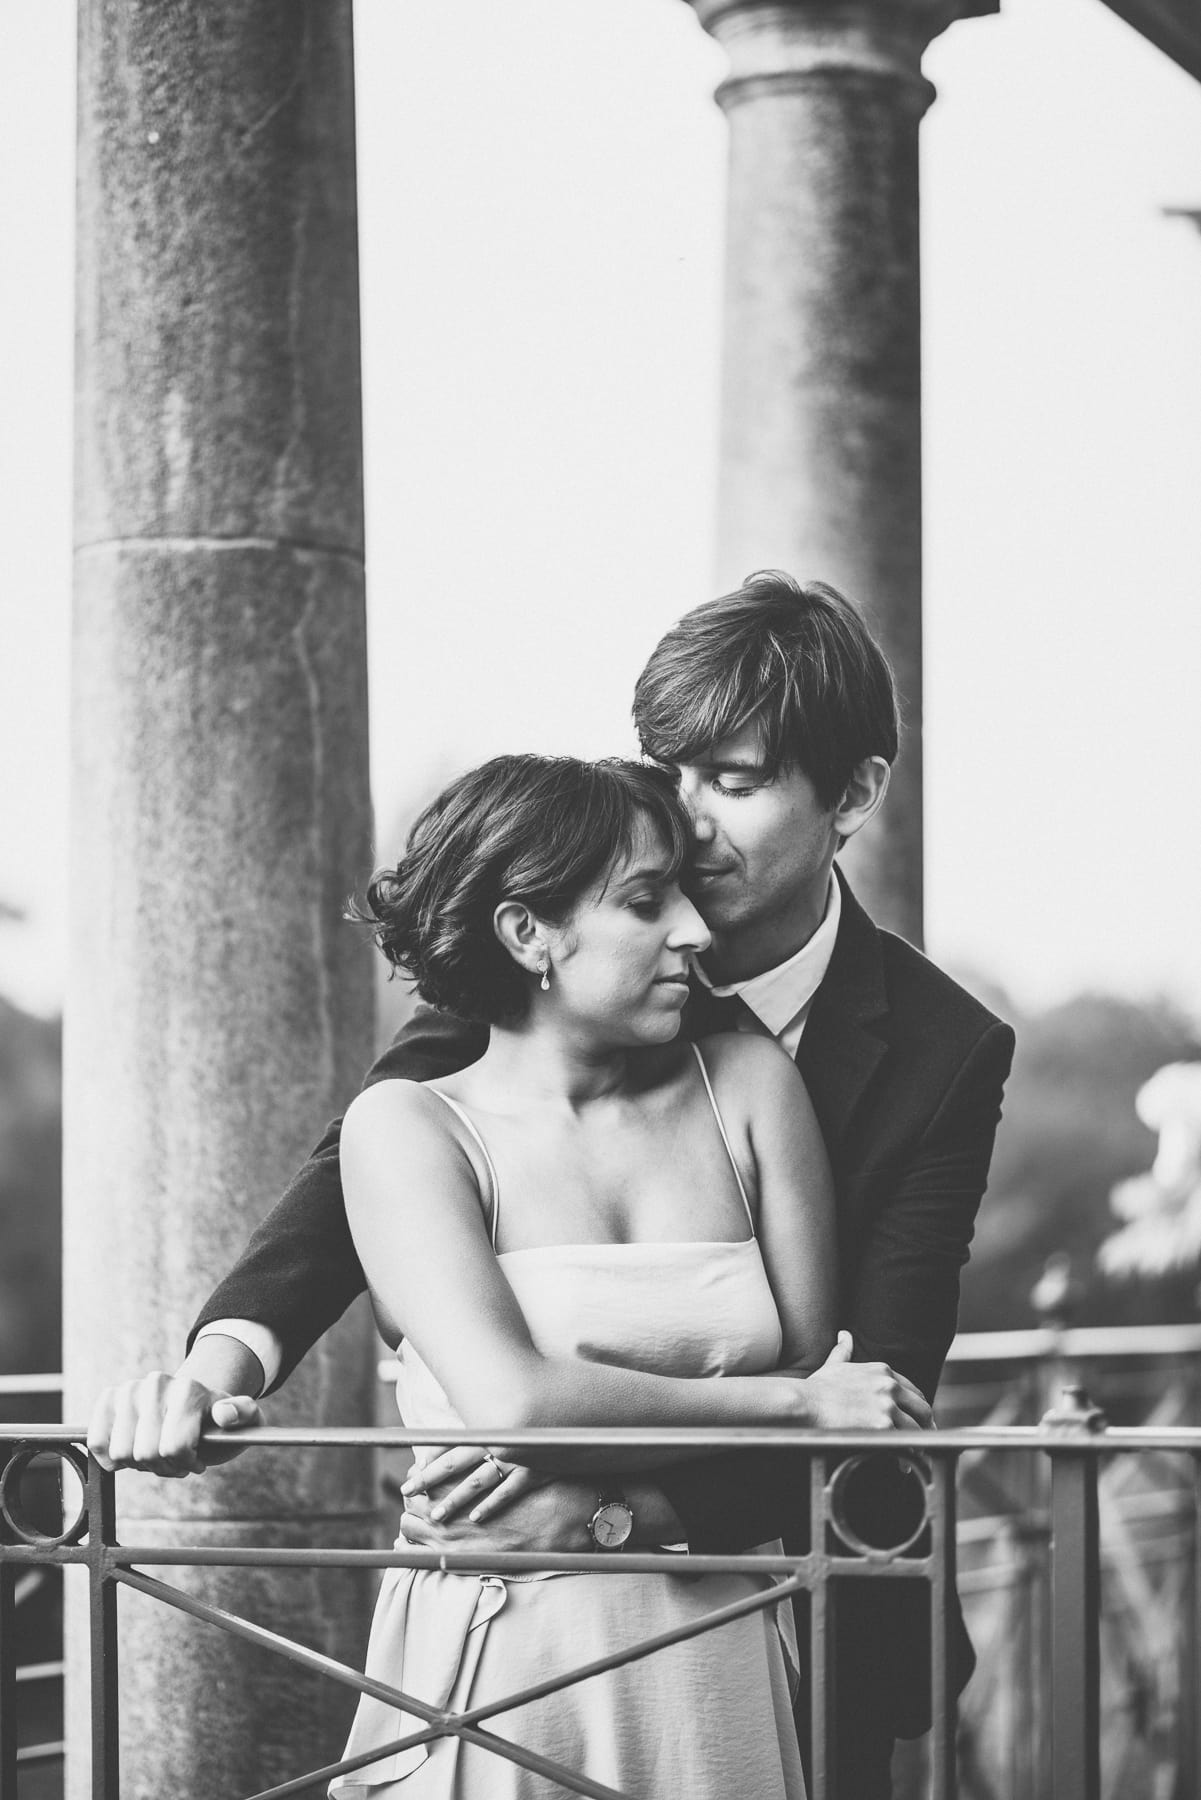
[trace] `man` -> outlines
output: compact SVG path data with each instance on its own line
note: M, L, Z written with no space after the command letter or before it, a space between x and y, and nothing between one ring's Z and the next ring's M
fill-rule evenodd
M1011 1030L900 939L876 929L833 866L837 850L879 810L897 750L897 706L890 669L856 609L833 589L765 571L731 595L691 612L658 644L636 686L634 714L645 753L676 772L697 846L689 889L713 936L685 1018L685 1030L750 1029L775 1035L803 1072L830 1152L837 1197L841 1287L839 1321L852 1335L856 1357L894 1369L903 1419L914 1384L932 1401L957 1318L958 1286L985 1182L1014 1042ZM204 1423L245 1424L259 1417L251 1395L276 1386L364 1285L342 1208L336 1123L202 1311L189 1355L176 1378L155 1377L110 1393L99 1405L89 1443L107 1461L179 1474L200 1465L196 1439ZM925 1729L929 1697L928 1609L913 1583L844 1582L837 1611L835 1765L842 1800L888 1800L893 1739ZM686 1541L695 1551L736 1551L783 1535L789 1548L804 1548L804 1490L792 1458L765 1452L706 1459L623 1484L636 1544ZM422 1544L478 1541L482 1529L500 1547L587 1548L586 1527L598 1504L594 1486L569 1480L534 1489L482 1526L432 1516L429 1503L410 1498L404 1533ZM485 1029L425 1010L409 1024L367 1077L434 1079L474 1062L486 1045ZM903 1522L908 1498L900 1477L868 1483L868 1525L885 1532ZM830 1430L846 1424L837 1385L815 1374L815 1415ZM970 1674L971 1652L962 1640L959 1673Z

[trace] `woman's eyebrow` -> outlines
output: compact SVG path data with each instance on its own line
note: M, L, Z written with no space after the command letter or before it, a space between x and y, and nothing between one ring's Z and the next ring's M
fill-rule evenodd
M652 883L665 884L673 878L671 867L665 863L640 865L637 869L622 875L614 885L618 890L641 883Z

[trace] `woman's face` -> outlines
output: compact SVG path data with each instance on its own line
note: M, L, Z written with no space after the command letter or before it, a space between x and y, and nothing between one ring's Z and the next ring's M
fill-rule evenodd
M605 1043L640 1044L667 1042L676 1035L687 994L690 958L708 947L711 937L695 906L681 893L667 847L649 821L643 820L631 854L585 893L562 926L544 928L551 961L550 990L539 997L561 1018L595 1031Z

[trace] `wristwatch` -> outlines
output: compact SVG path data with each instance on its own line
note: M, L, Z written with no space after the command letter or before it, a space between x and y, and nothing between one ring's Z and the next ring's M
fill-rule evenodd
M625 1496L617 1489L600 1493L596 1510L588 1522L588 1531L597 1548L603 1550L617 1550L626 1544L632 1533L634 1524L634 1513Z

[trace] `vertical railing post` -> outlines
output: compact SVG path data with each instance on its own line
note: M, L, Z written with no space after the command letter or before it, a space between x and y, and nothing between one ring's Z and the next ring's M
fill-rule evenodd
M956 1459L947 1454L932 1457L931 1559L932 1577L930 1585L932 1718L931 1771L933 1800L955 1800L958 1792L956 1753L957 1721L957 1675L951 1650L951 1629L956 1600Z
M108 1567L108 1549L115 1544L115 1478L89 1456L87 1485L91 1700L92 1800L119 1800L119 1738L117 1587Z
M15 1569L11 1562L0 1560L0 1795L15 1797L17 1792L16 1636Z
M1052 1791L1056 1800L1095 1800L1100 1791L1100 1545L1098 1499L1098 1455L1071 1443L1105 1428L1105 1414L1091 1405L1080 1386L1064 1387L1060 1403L1044 1416L1043 1424L1064 1437L1063 1445L1051 1449L1052 1630Z
M834 1646L836 1594L827 1572L827 1457L816 1453L810 1460L810 1549L815 1565L815 1578L810 1591L810 1737L813 1792L809 1800L832 1800L836 1793L835 1738L834 1728L836 1672Z
M1180 1792L1187 1794L1196 1792L1201 1773L1201 1455L1191 1457L1193 1488L1193 1516L1190 1549L1190 1583L1191 1605L1187 1631L1188 1674L1181 1684L1183 1724L1182 1761Z

